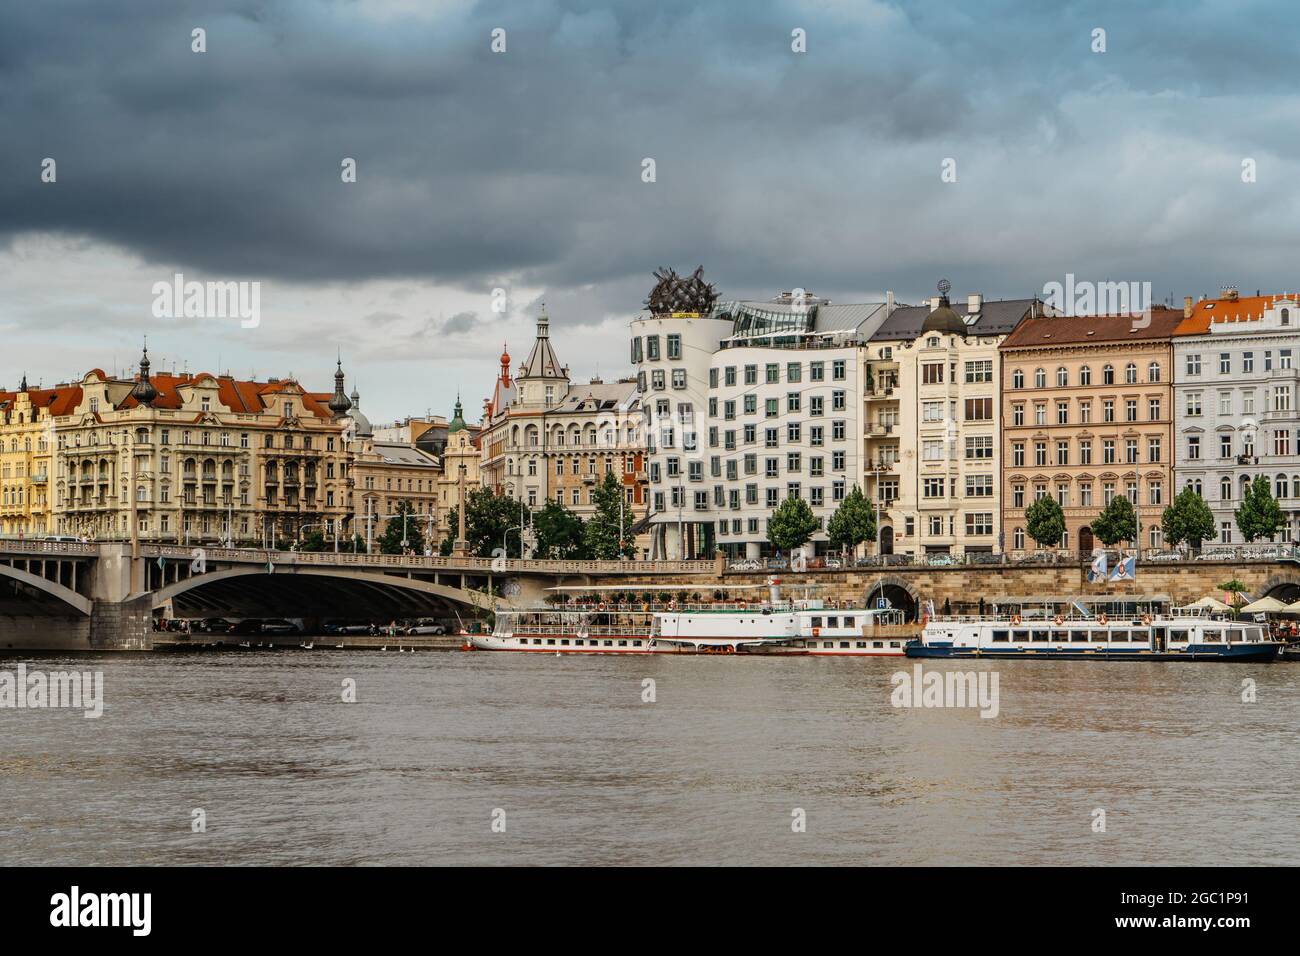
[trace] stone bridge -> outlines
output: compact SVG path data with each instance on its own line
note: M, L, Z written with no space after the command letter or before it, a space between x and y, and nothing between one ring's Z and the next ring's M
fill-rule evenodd
M302 618L310 628L327 619L377 621L426 616L463 618L484 613L497 604L539 604L551 587L625 589L636 594L711 594L734 587L762 588L769 577L767 572L729 572L720 561L559 561L197 548L144 544L133 559L131 544L0 540L0 651L150 649L153 616ZM1290 601L1300 598L1300 563L1273 559L1140 564L1136 583L1088 585L1085 565L983 565L811 571L779 574L787 596L797 596L806 585L809 595L855 603L884 595L892 605L913 613L925 599L959 612L977 610L980 595L989 603L1010 598L1097 596L1165 599L1181 605L1218 591L1221 583L1236 577L1255 598L1268 594Z

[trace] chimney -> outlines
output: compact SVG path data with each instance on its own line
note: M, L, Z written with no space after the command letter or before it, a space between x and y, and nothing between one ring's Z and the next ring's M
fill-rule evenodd
M940 296L930 296L927 301L930 313L934 311L939 307L940 301Z
M1193 300L1192 296L1185 296L1183 304L1183 314L1185 318L1190 317L1193 310Z
M979 314L982 307L982 294L968 294L967 301L967 313L972 315Z
M894 293L891 291L887 291L886 296L886 312L887 316L893 312L895 308L894 297Z

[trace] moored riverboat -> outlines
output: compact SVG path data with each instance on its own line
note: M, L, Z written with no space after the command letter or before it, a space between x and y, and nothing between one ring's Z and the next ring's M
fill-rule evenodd
M1110 618L1105 613L1094 617L1057 616L1050 620L1023 620L1017 615L995 618L965 618L937 617L926 622L921 639L908 644L907 657L1042 660L1215 661L1275 661L1282 645L1272 640L1263 625L1189 613Z

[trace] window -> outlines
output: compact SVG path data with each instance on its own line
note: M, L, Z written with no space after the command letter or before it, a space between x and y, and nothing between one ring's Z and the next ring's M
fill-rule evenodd
M1162 441L1160 437L1152 437L1148 439L1148 461L1151 463L1159 463L1161 460L1161 443Z
M1066 440L1058 440L1056 444L1056 464L1062 466L1067 466L1069 463L1069 442Z
M1012 379L1012 387L1015 389L1022 389L1024 386L1024 377L1023 370L1017 369L1013 372Z
M1131 362L1126 365L1125 372L1125 384L1137 384L1137 368L1136 364Z
M1035 388L1046 388L1046 374L1044 369L1040 368L1035 370Z
M993 456L993 436L967 436L965 440L965 457L969 460L991 460Z
M1114 421L1114 400L1110 399L1103 400L1103 422L1109 423Z
M1112 365L1108 364L1103 366L1102 375L1102 385L1110 385L1114 384L1114 370Z
M969 361L965 363L965 383L991 383L993 379L992 359L985 360Z
M922 444L922 456L924 461L939 461L945 459L944 447L945 443L941 440L925 440Z
M1046 425L1046 404L1035 404L1035 425Z
M993 477L989 475L968 475L966 478L965 497L993 497Z
M928 499L945 498L946 483L944 478L940 477L932 477L923 479L923 498Z
M648 360L655 361L660 358L659 339L658 335L649 335L646 339L646 355Z
M926 422L939 422L944 420L945 403L941 401L927 401L922 404L922 419Z
M922 383L927 385L934 384L941 384L944 380L944 363L926 363L922 365Z
M1220 353L1219 358L1219 372L1223 375L1231 374L1231 357L1230 353Z
M1254 352L1248 351L1242 353L1242 361L1243 373L1253 373L1254 360L1253 353Z
M832 378L836 381L843 381L846 377L846 362L843 360L834 360L832 363Z
M798 362L791 362L787 364L787 382L792 383L800 382L802 379L801 371L803 366Z
M1036 441L1034 447L1035 466L1047 466L1047 452L1046 443L1041 441Z
M765 365L765 381L768 383L777 383L779 380L779 365L775 363L769 363Z
M1080 368L1079 373L1079 384L1082 386L1089 386L1091 383L1091 371L1089 366L1085 365Z
M1185 358L1185 371L1188 376L1199 376L1201 372L1201 358L1199 354L1188 354Z
M824 380L824 362L819 361L809 362L810 381L817 381L819 382Z
M1137 422L1137 399L1130 399L1126 401L1126 416L1125 420L1128 422Z
M1159 421L1161 417L1161 398L1151 398L1148 402L1148 421Z
M1290 431L1286 429L1281 429L1274 432L1274 455L1290 455Z
M681 359L681 334L671 333L666 335L667 353L668 360Z
M1102 464L1114 464L1116 461L1116 456L1115 441L1112 439L1104 439L1102 443L1103 449L1103 455Z
M1188 460L1200 460L1200 436L1192 435L1187 438L1188 444Z
M1068 370L1064 367L1058 367L1056 375L1056 383L1058 387L1066 387L1068 384Z
M1087 424L1091 422L1091 401L1082 400L1079 402L1080 424Z
M968 513L965 517L967 535L976 536L987 536L993 534L993 517L991 512L983 513Z
M1017 483L1012 486L1013 507L1018 509L1024 507L1024 487L1023 483Z
M1022 426L1024 423L1024 407L1023 403L1018 403L1012 406L1012 424L1016 426Z
M677 389L685 389L687 384L686 374L686 370L681 368L673 368L671 375L672 388Z
M1025 442L1012 442L1012 453L1013 465L1017 467L1023 467L1025 463Z
M984 398L968 398L965 402L965 421L984 421L992 419L992 397Z
M1188 392L1186 395L1186 415L1189 417L1200 417L1202 410L1201 401L1202 397L1201 392Z
M1158 361L1152 361L1148 367L1148 381L1152 383L1158 383L1161 379L1161 367Z

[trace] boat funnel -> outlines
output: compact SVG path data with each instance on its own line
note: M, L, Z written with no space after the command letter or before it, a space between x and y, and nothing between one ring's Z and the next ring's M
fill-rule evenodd
M779 591L780 579L774 576L769 578L769 588L770 602L774 605L779 604Z

